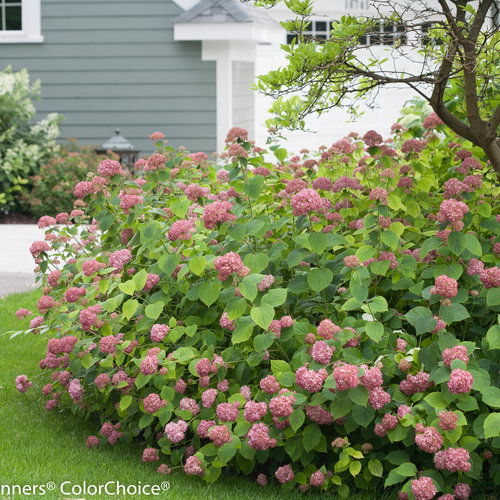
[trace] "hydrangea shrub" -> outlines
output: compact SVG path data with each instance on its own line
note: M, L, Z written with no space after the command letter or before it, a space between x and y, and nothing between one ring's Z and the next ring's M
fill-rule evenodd
M67 405L82 415L99 414L103 425L86 443L88 447L134 439L143 447L143 461L155 463L162 474L177 468L213 483L225 468L254 477L261 486L274 479L286 488L320 488L346 497L353 491L393 487L402 499L469 498L471 491L493 491L499 482L500 394L498 383L500 344L500 242L499 189L477 151L447 137L439 121L429 116L423 123L395 124L391 140L372 130L362 137L352 134L313 154L306 149L291 157L276 143L264 150L253 146L243 128L229 131L223 169L212 166L204 153L190 154L165 147L160 133L153 134L158 152L137 162L137 179L128 179L118 161L102 160L95 176L74 186L82 209L39 219L47 238L30 246L42 279L44 292L28 331L49 336L46 354L39 364L48 379L42 389L48 410ZM15 382L22 393L30 388L30 378L21 374ZM31 313L20 309L20 318Z
M13 71L10 66L0 71L0 212L7 213L20 209L20 197L29 187L30 177L36 173L40 166L60 150L56 140L59 134L59 123L62 117L56 113L52 113L38 122L34 122L36 110L32 100L39 97L40 91L40 81L30 82L28 70Z

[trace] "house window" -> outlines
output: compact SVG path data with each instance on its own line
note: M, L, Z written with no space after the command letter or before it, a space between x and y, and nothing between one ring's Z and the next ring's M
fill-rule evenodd
M377 21L374 25L372 30L360 38L360 44L369 46L376 45L392 45L406 43L406 34L404 25L400 24L385 23Z
M315 41L330 39L330 30L331 32L333 21L318 20L314 20L308 22L304 29L302 30L301 35L307 40L317 40ZM293 32L289 32L287 35L287 44L291 44L293 40L298 40L298 33Z
M432 30L436 31L439 27L436 23L430 22L426 22L422 24L422 43L425 45L433 44L434 45L440 45L444 42L441 39L435 36L432 36Z
M36 43L43 42L43 38L41 35L41 0L0 0L0 44L5 43Z
M374 25L373 30L360 38L361 45L392 45L406 43L406 37L404 25L400 24L390 24L377 21ZM331 30L335 21L309 21L301 34L307 42L308 39L317 41L329 39L331 36ZM298 40L298 33L290 32L287 35L287 43L289 44L294 40Z
M0 0L0 30L5 31L22 31L22 0Z

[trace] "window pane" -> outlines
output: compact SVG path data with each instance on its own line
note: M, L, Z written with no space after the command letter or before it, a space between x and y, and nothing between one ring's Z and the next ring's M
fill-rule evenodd
M22 30L22 21L21 6L5 6L6 26L6 30Z
M0 7L0 30L4 30L5 28L3 22L3 11Z
M316 31L318 31L325 32L327 29L327 23L324 21L316 21Z
M287 34L287 44L291 44L293 40L297 40L295 39L297 38L295 34L289 34L291 33Z

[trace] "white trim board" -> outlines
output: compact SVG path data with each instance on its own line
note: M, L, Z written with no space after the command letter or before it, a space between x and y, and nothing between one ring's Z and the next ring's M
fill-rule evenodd
M44 39L41 33L41 0L22 0L22 22L23 30L19 31L4 31L0 30L0 44L15 43L42 43Z

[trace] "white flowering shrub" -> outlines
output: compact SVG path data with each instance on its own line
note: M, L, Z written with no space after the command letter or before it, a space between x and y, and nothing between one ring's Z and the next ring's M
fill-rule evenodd
M29 177L35 174L42 163L55 154L59 148L56 142L59 132L58 124L60 120L60 116L54 113L50 114L42 120L33 124L33 119L36 113L33 99L39 96L40 88L40 81L30 82L29 74L26 69L15 72L9 67L0 72L0 211L6 213L19 208L20 194L26 190L30 181Z
M481 151L446 135L438 118L432 115L406 125L395 124L390 140L371 130L362 137L351 134L314 154L306 149L291 157L276 144L266 151L251 144L243 128L229 131L223 169L214 168L203 153L191 154L166 148L156 133L158 152L137 162L137 179L130 180L119 163L108 158L99 164L96 175L74 186L81 209L39 219L47 237L31 246L45 290L28 331L49 336L47 350L40 362L42 377L19 375L15 383L22 393L35 384L46 398L46 410L67 406L83 416L100 415L102 427L86 440L89 447L136 439L144 461L155 463L160 474L178 468L212 483L226 470L255 477L261 486L274 479L287 488L330 490L344 499L358 489L373 493L386 486L403 499L430 500L441 492L442 498L464 500L474 493L493 492L499 483L500 417L499 361L500 357L500 218L496 178L484 163Z

